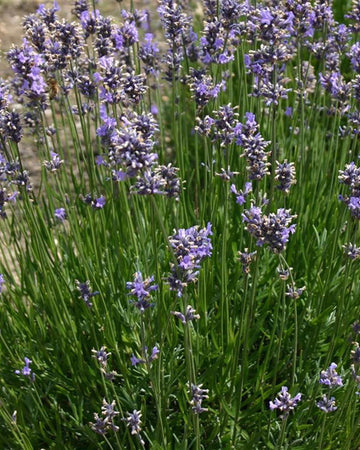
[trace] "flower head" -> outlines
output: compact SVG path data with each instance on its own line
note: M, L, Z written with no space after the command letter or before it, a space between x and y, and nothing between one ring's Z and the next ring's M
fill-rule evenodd
M19 375L20 374L25 375L23 376L30 377L30 375L33 382L35 378L35 374L33 373L32 372L32 368L31 370L30 365L32 362L33 361L26 357L24 358L25 366L20 370L15 370L15 373Z
M284 419L288 416L289 412L293 410L297 405L297 404L301 399L302 394L298 393L295 397L291 397L286 386L283 386L274 401L269 401L269 408L272 410L279 409L282 414L280 417Z
M136 272L134 275L134 282L126 282L126 288L130 290L129 296L130 295L137 297L137 301L132 301L137 308L142 312L154 304L150 302L151 298L151 292L159 289L157 284L152 284L154 280L154 276L149 277L144 280L141 272Z
M342 378L340 377L336 371L337 365L336 363L331 363L328 369L326 370L321 371L320 378L319 382L330 387L343 386Z
M320 408L322 411L326 412L326 413L335 411L337 408L335 405L335 398L333 397L328 398L327 395L323 395L322 399L317 402L316 401L316 406Z
M93 296L99 295L99 291L92 291L90 286L90 282L88 281L84 281L86 282L82 283L77 280L75 280L76 287L80 294L79 298L83 299L85 303L89 308L93 306L91 301L90 300Z
M204 389L202 388L202 384L199 385L191 384L191 389L192 399L190 402L191 406L192 404L192 409L195 414L200 414L200 413L208 411L208 409L207 408L203 408L202 405L203 400L208 399L208 395L209 391L208 389Z

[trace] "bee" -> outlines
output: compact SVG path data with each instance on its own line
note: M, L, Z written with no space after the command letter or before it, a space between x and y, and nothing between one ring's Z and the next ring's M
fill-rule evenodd
M60 89L57 80L54 78L48 78L47 81L48 91L50 100L54 99L59 93Z

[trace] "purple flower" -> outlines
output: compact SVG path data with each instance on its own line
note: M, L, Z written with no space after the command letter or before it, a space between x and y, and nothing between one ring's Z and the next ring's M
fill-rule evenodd
M132 358L130 358L132 366L135 366L139 364L145 363L146 361L142 359L137 358L133 353L131 357Z
M286 159L282 164L276 161L275 176L275 180L277 180L279 184L275 187L278 189L288 194L291 186L296 183L296 173L294 163L288 163Z
M250 180L260 180L270 173L268 169L269 164L267 160L269 152L264 151L270 142L264 140L259 132L259 126L256 121L254 113L245 113L246 120L246 124L239 124L234 130L235 134L236 144L242 146L245 152L240 156L245 156L247 161L247 170L249 173Z
M5 284L5 280L3 274L0 274L0 294L2 293L4 282Z
M248 250L246 247L244 252L239 251L238 253L239 257L238 260L241 262L242 266L243 273L248 274L250 271L250 266L251 262L255 259L256 251L252 252L248 252Z
M212 246L209 236L212 235L211 225L209 222L207 227L199 230L199 226L195 226L188 229L180 229L174 232L173 236L169 236L169 241L177 261L177 265L171 263L171 274L168 279L170 286L170 290L176 290L178 297L182 296L183 289L190 283L195 282L201 262L205 257L211 256L212 252Z
M342 378L337 373L335 369L337 368L337 364L335 363L331 363L328 369L326 370L321 371L320 378L319 382L330 387L343 386Z
M212 99L217 98L221 90L224 91L226 88L225 82L223 79L220 83L214 84L212 77L210 75L206 75L204 70L196 70L192 68L190 70L190 74L187 79L187 83L189 84L190 90L193 94L193 97L198 107L203 107Z
M57 220L61 222L63 222L65 221L67 217L66 210L63 208L57 208L59 209L55 209L55 211L54 215Z
M291 107L287 107L285 110L284 114L289 117L292 118L293 114L293 108Z
M138 301L131 301L140 311L141 313L154 304L150 302L152 291L158 290L158 285L152 283L154 280L154 276L149 277L144 280L141 272L136 272L134 275L134 282L126 282L126 288L131 290L130 291L129 295L136 296Z
M360 248L355 245L356 244L349 243L342 246L344 250L346 255L352 260L355 260L359 258L360 256Z
M101 416L94 412L94 417L95 423L90 422L90 427L91 425L92 430L99 434L104 435L110 430L117 432L120 428L114 424L114 418L120 413L114 409L116 404L115 399L112 403L108 403L104 398L103 400L103 404L101 408Z
M146 345L143 350L143 358L139 358L132 354L131 358L130 358L132 366L136 366L139 364L146 364L150 365L153 361L157 359L160 352L160 351L156 345L152 349L151 355L148 354L148 348Z
M286 290L285 295L291 298L296 300L297 299L301 296L306 289L305 285L301 288L297 288L294 286L287 285L287 289Z
M268 215L263 215L260 207L252 206L249 210L245 210L243 214L242 213L243 220L246 224L246 230L257 239L256 244L259 246L268 245L273 253L279 253L284 250L291 234L295 233L295 224L291 224L291 222L297 215L290 215L290 210L286 210L282 208L278 209L276 213L271 213Z
M91 194L87 194L85 197L81 196L82 200L87 204L91 206L92 208L96 210L101 209L105 206L106 201L105 197L101 195L99 198L92 198Z
M131 413L127 412L127 417L122 419L123 420L127 423L127 425L131 430L131 434L134 435L138 435L141 445L145 445L145 443L142 439L140 434L141 432L141 419L142 415L141 411L133 410L133 412Z
M208 394L209 390L208 389L204 389L202 388L202 384L199 385L191 384L191 389L192 399L190 402L190 404L194 413L197 414L208 411L208 409L207 408L203 408L202 405L203 400L207 399L209 398Z
M234 184L232 184L230 189L232 193L236 195L236 202L241 205L242 205L245 203L248 196L251 191L252 193L252 183L250 182L246 182L245 185L244 192L240 190L238 192Z
M111 353L106 351L106 347L104 346L103 346L98 350L92 349L93 357L95 357L102 367L106 367L107 366L108 356L112 355L111 354Z
M33 382L35 378L35 374L33 372L32 374L32 369L29 367L32 362L33 361L26 357L24 358L25 364L25 365L21 371L19 370L15 370L16 375L17 374L21 374L27 377L29 377L31 376Z
M291 396L288 392L288 388L285 386L283 386L274 401L269 401L269 406L270 410L278 409L282 414L280 417L284 420L288 415L297 405L297 404L301 399L302 394L298 393L295 397L291 397Z
M144 38L144 40L139 49L138 55L144 65L144 69L146 74L156 74L158 69L158 56L159 50L157 42L153 42L153 34L147 33Z
M328 398L327 395L323 395L322 400L318 400L320 401L316 402L316 406L320 408L323 411L327 413L335 411L337 408L335 405L335 398L333 397Z
M175 311L171 311L171 314L178 318L185 325L189 322L191 321L200 319L200 315L196 314L196 310L190 305L188 305L184 314L180 312Z
M51 172L55 172L60 168L64 161L60 159L59 155L58 154L54 152L50 152L50 158L51 158L48 162L46 159L43 163L43 164L47 170Z
M82 283L77 280L75 280L76 287L80 294L80 298L84 301L87 307L91 308L93 305L91 301L90 300L93 296L99 295L99 291L92 291L90 286L90 282L88 281Z

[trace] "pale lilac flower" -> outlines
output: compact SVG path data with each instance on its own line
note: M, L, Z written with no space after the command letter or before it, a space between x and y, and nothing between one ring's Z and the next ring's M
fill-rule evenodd
M107 350L105 346L103 346L98 350L92 349L93 357L97 359L97 361L102 365L100 366L105 367L107 366L108 356L112 355L111 354L111 352L107 352L106 350Z
M130 301L142 312L155 304L150 302L151 298L151 292L158 290L158 284L152 284L154 280L154 276L149 277L144 280L141 272L136 272L134 275L134 282L126 282L126 288L130 290L129 295L136 296L138 301Z
M33 361L26 357L24 358L25 366L20 370L15 370L15 373L19 375L20 374L21 374L27 377L32 377L32 380L34 380L36 374L32 373L32 368L31 370L30 365L32 362Z
M57 220L61 222L63 222L65 221L67 217L66 210L63 208L57 208L59 209L55 209L55 211L54 215Z
M190 305L188 305L184 314L180 312L175 311L171 311L172 316L173 315L180 320L185 325L189 322L193 320L197 320L200 318L200 314L196 314L196 310Z
M208 409L207 408L203 408L202 405L203 400L207 399L210 397L208 395L209 391L208 389L204 389L202 388L202 384L199 385L191 384L191 389L192 399L190 402L190 404L194 413L197 414L208 411Z
M86 282L82 283L77 280L75 280L76 287L80 294L79 298L83 299L87 307L91 308L93 305L91 301L90 300L93 296L99 295L99 291L92 291L90 286L90 282L88 281L84 281Z
M0 274L0 294L2 293L4 282L5 284L5 280L3 274Z
M180 298L184 289L187 285L196 281L201 261L206 257L211 256L212 252L212 245L209 236L212 235L211 225L209 222L207 227L199 230L199 226L194 226L188 229L180 229L174 232L173 236L168 237L178 264L171 263L171 274L168 279L170 286L170 290L175 290Z
M145 445L145 443L142 438L140 434L141 432L141 419L142 415L141 411L133 410L133 412L131 413L127 412L127 418L125 418L121 419L127 422L127 426L131 429L131 433L132 435L136 435L139 437L141 445Z
M286 386L283 386L274 401L269 401L269 407L271 410L278 409L282 414L280 417L284 420L288 415L297 405L297 404L301 399L302 394L298 393L295 397L291 397Z
M251 262L255 259L256 251L252 252L248 252L248 250L246 247L244 252L238 251L238 260L241 262L242 266L243 273L248 274L250 271L250 266Z
M49 161L45 160L43 163L43 164L47 170L51 172L55 172L60 168L64 161L60 159L59 155L58 154L54 152L50 152L50 159Z
M344 250L346 255L352 260L355 260L359 258L360 256L360 248L355 245L356 244L349 243L347 244L345 244L342 246Z
M323 395L322 400L318 400L320 401L316 402L316 406L319 407L322 411L326 412L326 413L335 411L337 408L335 405L335 398L333 397L328 398L327 395Z
M336 371L337 365L336 363L331 363L328 369L326 370L321 371L320 378L319 382L330 387L343 386L342 378L340 377Z
M113 421L115 417L120 413L114 409L116 404L115 399L112 403L108 403L104 398L103 400L103 405L101 408L101 416L94 412L94 417L95 421L94 423L90 422L92 430L99 434L104 435L110 430L117 432L119 429L119 427L115 425Z

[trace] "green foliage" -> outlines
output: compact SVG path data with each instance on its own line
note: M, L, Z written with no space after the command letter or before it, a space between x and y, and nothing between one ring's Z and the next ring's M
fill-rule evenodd
M160 165L171 163L178 168L182 187L179 200L161 195L139 195L134 192L134 177L116 183L107 167L94 162L105 150L96 131L101 124L99 90L90 102L93 109L79 116L72 111L88 101L76 86L68 96L61 91L47 98L49 109L34 108L38 121L33 129L24 128L24 136L19 145L2 135L0 145L7 160L19 160L25 167L24 156L29 147L37 149L33 159L38 167L56 151L65 163L53 173L42 165L38 183L31 192L21 185L16 203L6 203L7 218L0 222L3 286L0 305L0 380L0 447L26 449L53 448L78 449L116 448L193 449L358 448L360 443L357 425L359 407L350 367L350 352L357 337L351 326L359 317L359 261L347 258L341 245L358 242L358 226L343 202L339 202L339 171L359 156L358 135L338 134L345 117L340 104L317 85L310 93L295 80L299 76L306 87L306 75L299 73L298 65L308 58L307 51L299 47L297 59L289 62L285 74L293 91L277 105L265 105L262 98L251 96L254 78L244 69L244 55L259 45L242 40L228 64L207 66L207 71L218 83L224 70L229 71L225 90L205 105L197 108L186 78L197 65L185 58L179 78L167 83L160 76L149 78L153 85L137 105L107 104L106 113L116 119L118 129L127 130L122 114L131 109L139 114L148 112L153 102L160 109L156 118L160 128L156 138ZM264 140L271 141L270 172L262 180L252 182L253 191L241 206L229 189L233 182L240 191L249 177L242 148L233 141L225 144L193 131L199 121L230 103L238 106L239 121L244 123L245 112L254 112ZM179 274L179 262L168 238L177 230L197 226L203 228L212 223L212 255L202 260L196 282L186 286L182 297L170 289L168 279L172 265ZM259 205L266 195L263 214L275 213L281 207L296 213L296 230L282 253L271 252L268 245L260 246L245 228L242 214L253 205ZM139 312L125 285L140 271L145 279L153 275L158 288L150 294L154 306ZM275 158L295 163L297 183L286 193L275 188ZM102 401L116 401L114 423L120 430L97 435L90 424L95 422L94 413L101 415ZM292 396L302 393L300 404L283 420L269 406L283 386L288 386ZM332 390L318 383L320 375L334 360L345 384ZM209 390L200 405L207 410L195 415L192 405L191 383ZM315 406L324 393L335 395L338 409L328 415ZM184 312L190 304L201 317L184 325L172 312ZM141 433L133 433L126 420L134 410L142 412ZM90 282L92 307L88 306L77 287L77 282ZM128 54L138 74L143 71L136 42ZM248 269L244 271L237 252L257 252ZM89 192L93 200L103 195L107 200L103 207L93 207L83 200ZM103 346L110 354L104 366L94 356ZM31 359L30 367L35 378L20 373L26 357ZM55 208L65 208L67 217L63 222L54 217ZM286 295L288 289L307 288L299 297ZM337 16L343 15L345 2L333 2ZM229 181L218 175L229 167L235 176ZM278 267L292 271L285 281L278 276ZM31 108L26 102L20 105L22 120ZM64 70L55 72L59 85L64 86ZM155 345L161 351L151 362L148 357ZM132 355L148 361L132 366ZM283 114L287 106L293 106L293 116ZM89 38L87 50L95 57ZM75 59L70 68L81 70Z

